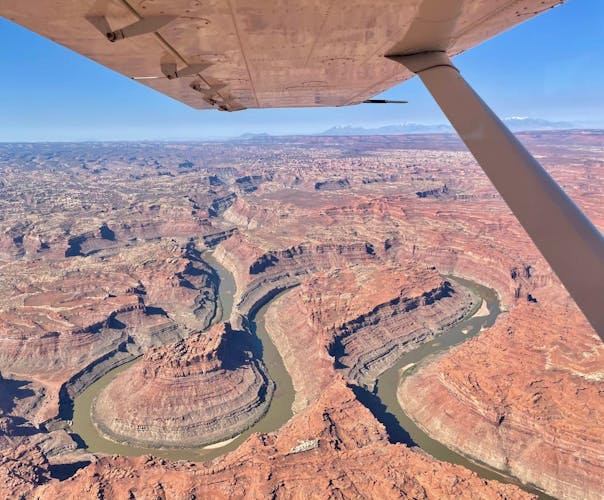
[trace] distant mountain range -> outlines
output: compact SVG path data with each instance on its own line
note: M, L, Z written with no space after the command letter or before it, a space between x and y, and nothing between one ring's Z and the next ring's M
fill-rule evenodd
M336 126L315 135L328 136L376 135L420 134L445 133L450 133L454 131L450 125L444 124L429 125L410 122L408 123L395 124L374 128L370 128L350 126ZM569 122L555 121L556 122L538 118L520 117L515 116L502 119L510 129L515 131L542 130L557 130L572 129L578 127L574 124Z
M579 124L563 121L549 121L544 119L515 116L510 117L502 119L510 129L515 130L564 130L580 128Z
M267 133L245 133L238 136L234 139L239 140L259 140L269 138L271 137L271 135Z
M401 123L374 128L370 128L350 126L336 126L315 135L328 136L387 135L412 134L437 133L449 133L453 131L452 127L446 124L430 125L415 123Z
M337 125L322 132L311 134L287 134L290 135L333 136L353 136L386 135L453 133L453 128L447 124L425 124L408 122L406 123L394 124L374 128L348 125ZM551 121L539 118L512 116L503 119L504 123L513 131L563 130L581 128L581 126L571 122L559 121ZM270 140L276 136L266 133L247 133L231 139L235 141L262 141Z

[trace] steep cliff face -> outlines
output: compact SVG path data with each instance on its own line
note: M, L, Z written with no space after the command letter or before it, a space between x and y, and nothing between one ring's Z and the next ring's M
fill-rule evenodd
M230 223L242 228L253 229L267 225L273 225L279 221L279 214L272 210L267 206L260 203L256 200L252 201L247 197L239 196L223 214L224 219Z
M102 458L81 470L70 480L61 482L55 481L37 488L30 494L34 498L81 498L82 494L106 498L137 497L184 498L201 497L214 498L293 498L301 494L321 498L392 498L402 496L418 498L459 498L471 491L473 498L484 499L501 498L518 499L531 497L515 487L481 479L471 472L460 467L435 461L429 457L412 451L402 445L389 445L384 429L358 401L341 380L335 380L325 391L322 398L306 411L293 419L276 434L252 435L239 449L208 464L170 463L150 457L131 458L121 457Z
M465 289L442 278L436 271L381 264L345 267L327 272L318 272L302 281L301 286L279 298L267 309L267 331L277 346L291 375L296 393L293 411L299 411L317 399L326 386L338 372L354 384L372 388L379 374L394 364L401 354L437 334L441 329L463 317L478 300ZM312 367L313 377L308 377L308 368Z
M237 234L220 245L216 251L217 258L234 274L237 284L237 292L235 298L236 309L242 315L252 315L256 307L277 292L299 284L303 278L321 270L325 270L347 265L377 262L377 257L372 244L362 241L354 241L342 243L331 242L317 243L305 242L277 250L265 250L245 236Z
M378 376L395 363L402 353L408 351L429 340L452 324L462 319L480 299L456 283L455 287L450 281L442 280L430 286L428 275L425 283L420 276L412 276L426 289L420 294L414 295L411 290L401 290L399 296L368 311L362 313L356 318L341 325L334 331L330 351L335 355L336 361L342 367L347 379L372 390ZM438 279L435 272L432 279Z
M295 393L292 409L295 415L319 399L336 374L333 357L329 354L328 347L330 338L314 328L311 323L306 305L299 295L300 290L295 289L274 300L267 310L265 317L266 330L282 357L287 370L291 377Z
M34 428L45 420L45 408L39 403L46 398L45 389L41 384L25 380L6 378L0 373L0 449L6 446L14 446L16 442L11 442L10 436L22 436L30 434Z
M163 313L174 323L189 331L202 330L209 327L216 313L216 298L218 294L218 281L215 271L203 261L203 257L195 245L190 241L185 245L179 245L164 243L165 250L155 252L166 260L155 259L150 262L144 258L145 253L150 248L141 247L137 253L137 262L133 267L133 273L144 286L145 294L145 304L160 309L156 312Z
M5 371L28 374L53 373L53 379L79 367L106 352L125 340L123 332L111 328L119 315L130 312L141 314L144 306L137 281L124 273L109 273L93 268L77 268L69 264L44 266L44 273L40 272L40 263L32 264L20 264L20 271L15 264L14 272L3 273L1 280L5 293L1 300L4 306L0 313L0 335L3 347L0 351L0 368ZM27 276L27 269L34 265L38 271L32 276Z
M403 380L398 393L399 400L404 409L437 440L538 486L556 497L574 499L601 499L604 468L604 433L601 426L604 421L604 347L574 306L561 307L536 304L522 304L500 319L493 328L423 367Z
M261 361L254 359L250 351L244 351L247 333L233 330L227 322L215 326L205 333L196 334L183 341L149 350L143 359L119 375L99 395L93 406L92 413L93 420L101 432L112 439L147 446L193 447L219 441L237 435L258 420L268 408L275 385L269 380Z
M217 217L222 214L234 203L237 198L237 193L229 193L228 195L214 199L208 209L208 214L212 217Z
M28 380L37 380L47 388L43 404L47 410L38 414L42 421L57 416L60 397L72 396L116 364L149 347L181 339L191 331L206 328L216 314L217 281L213 270L203 262L193 244L181 245L174 242L155 242L121 249L119 254L108 257L110 265L90 257L71 257L60 262L26 261L6 264L0 277L0 286L5 292L0 298L0 370Z

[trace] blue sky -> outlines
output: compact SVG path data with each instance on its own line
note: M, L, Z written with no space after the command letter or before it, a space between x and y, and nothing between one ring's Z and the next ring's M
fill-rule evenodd
M198 139L220 136L234 136L248 132L266 132L274 134L307 133L319 132L335 125L359 125L369 127L402 122L445 123L445 118L416 77L384 93L386 98L410 100L410 105L377 106L365 105L343 108L250 110L234 113L211 111L196 111L113 72L38 35L0 18L0 141L114 140L149 140ZM566 4L551 10L459 56L455 61L465 77L500 116L526 116L573 122L583 126L604 127L604 0L568 0Z

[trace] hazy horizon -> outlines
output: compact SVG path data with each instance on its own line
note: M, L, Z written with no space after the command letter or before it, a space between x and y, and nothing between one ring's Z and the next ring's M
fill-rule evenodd
M19 51L7 51L0 62L3 78L0 83L3 105L0 121L0 142L56 142L124 140L192 140L236 137L248 133L266 133L274 135L302 135L319 133L337 125L374 128L404 122L434 125L448 122L416 77L381 94L385 98L410 100L407 105L363 105L335 108L291 108L237 111L232 113L195 110L156 92L5 19L0 19L0 41L6 47L18 47ZM499 116L527 116L552 121L569 121L586 128L604 128L604 68L599 64L604 46L604 4L595 0L572 0L532 19L456 57L455 62L467 79Z

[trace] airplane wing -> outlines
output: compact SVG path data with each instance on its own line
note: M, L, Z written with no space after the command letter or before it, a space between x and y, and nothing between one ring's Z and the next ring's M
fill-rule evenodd
M517 24L565 1L559 0L47 0L0 0L0 14L104 65L195 108L234 111L249 108L355 105L409 78L417 73L476 159L604 341L604 310L600 301L604 290L604 237L540 165L469 86L451 62L450 58Z
M452 57L513 26L557 4L563 0L443 0L436 2L421 0L39 0L0 0L0 15L194 108L232 110L252 108L319 106L339 106L357 104L413 76L410 71L384 56L409 53L418 47L426 50L423 40L430 40L434 49L444 50ZM439 38L435 33L448 33Z

